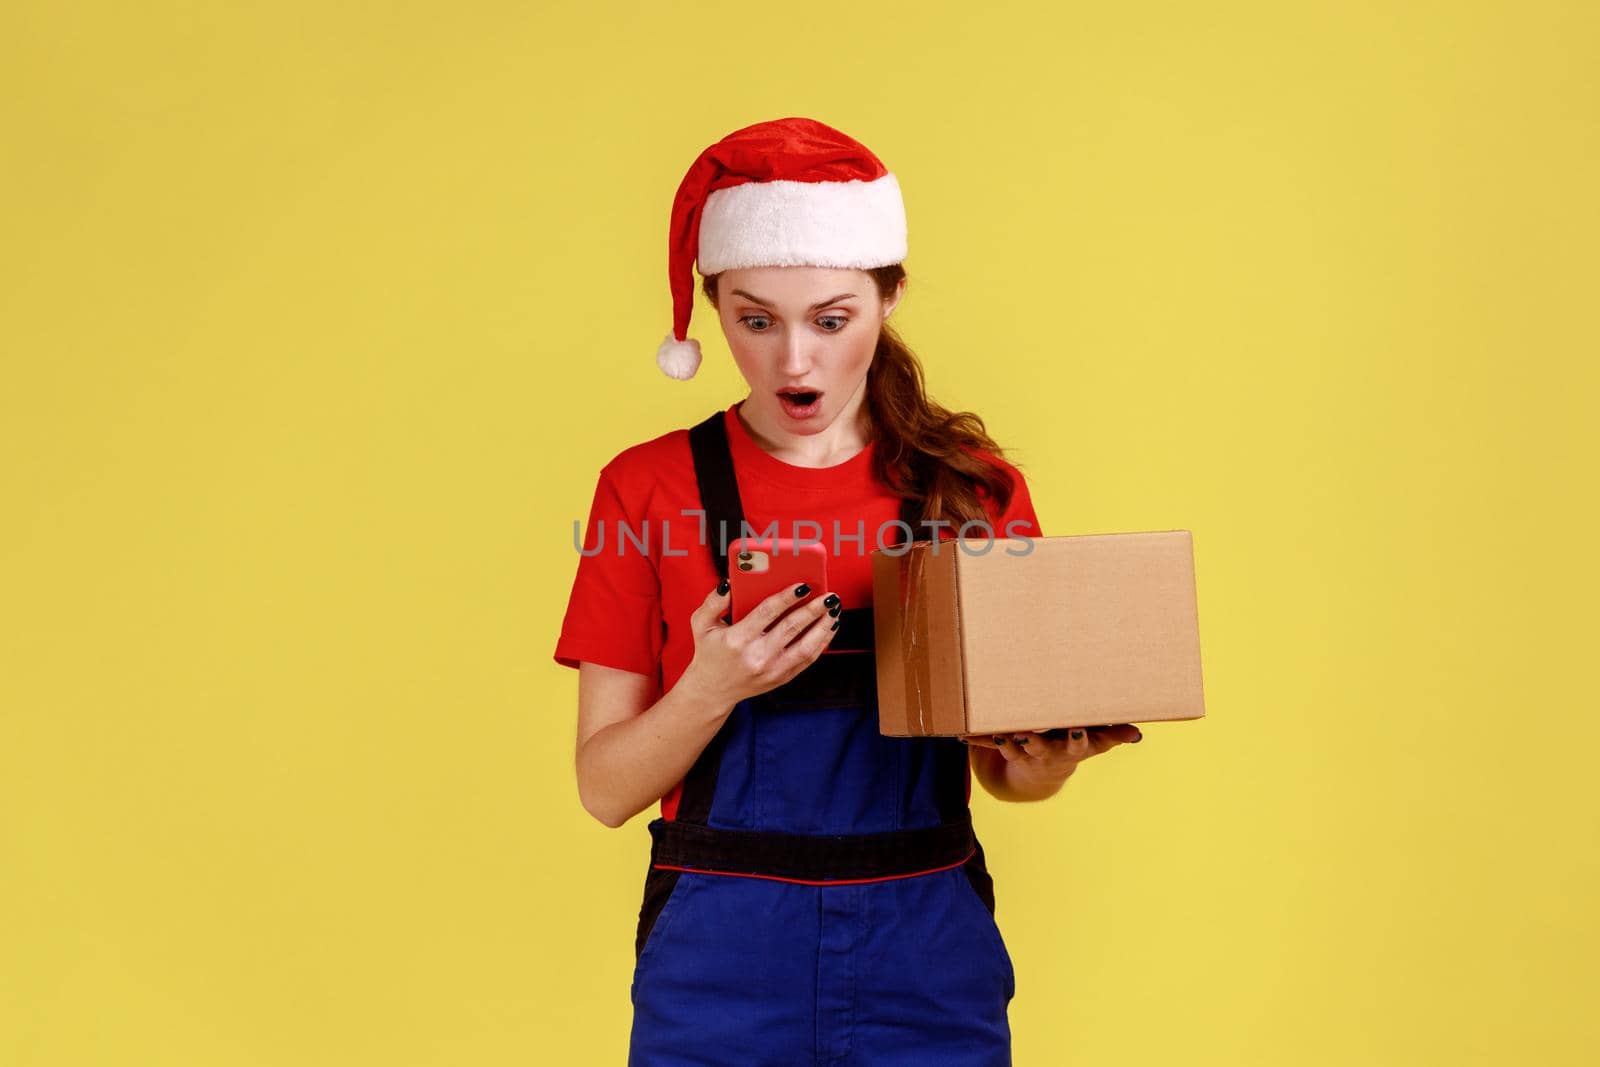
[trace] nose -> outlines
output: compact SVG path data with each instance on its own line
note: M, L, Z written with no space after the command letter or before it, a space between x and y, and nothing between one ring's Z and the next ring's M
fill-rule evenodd
M809 348L810 340L804 335L804 331L795 330L788 333L785 339L779 369L784 376L791 379L800 379L810 368L812 358Z

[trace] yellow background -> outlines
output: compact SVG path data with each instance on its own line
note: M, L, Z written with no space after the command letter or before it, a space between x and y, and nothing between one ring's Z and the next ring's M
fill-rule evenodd
M1046 534L1190 528L1195 534L1208 718L1147 728L1145 742L1090 761L1056 799L1016 807L974 797L1019 982L1012 1012L1017 1064L1574 1064L1592 1062L1600 938L1594 663L1597 163L1600 95L1592 4L1518 3L894 4L8 4L0 18L0 619L0 1063L399 1066L622 1062L648 813L611 832L582 812L572 774L576 676L550 660L576 560L571 541L601 465L624 446L695 421L744 394L709 308L695 308L707 365L690 384L662 377L652 356L670 321L664 236L676 182L701 148L741 125L795 113L822 119L869 144L904 183L912 281L898 318L942 403L978 412L1027 473Z

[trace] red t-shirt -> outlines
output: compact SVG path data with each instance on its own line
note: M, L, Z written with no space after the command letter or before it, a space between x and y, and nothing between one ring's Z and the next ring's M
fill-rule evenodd
M665 694L693 659L694 641L686 620L720 582L708 543L716 531L702 540L703 516L686 427L624 449L601 469L554 660L575 669L581 660L655 677ZM875 441L844 462L824 469L792 465L767 453L750 435L738 415L739 401L725 409L724 416L745 521L754 533L819 538L827 551L829 583L846 609L872 605L871 552L894 543L904 532L895 524L901 503L871 472ZM1009 507L1000 514L984 496L994 537L1042 537L1025 480L1015 467L989 452L978 453L1011 475L1015 489ZM662 799L662 817L674 818L681 784ZM956 535L949 526L938 528L942 540Z

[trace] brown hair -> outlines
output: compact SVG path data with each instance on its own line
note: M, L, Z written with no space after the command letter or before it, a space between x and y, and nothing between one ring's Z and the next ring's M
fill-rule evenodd
M920 520L942 519L952 524L952 534L966 521L989 521L978 488L992 498L1001 512L1008 507L1014 490L1008 472L973 453L978 449L1000 458L1003 452L988 434L981 418L973 412L951 412L927 396L921 362L887 322L883 323L868 375L866 406L875 441L874 475L899 496L920 499ZM901 264L869 269L882 300L890 299L906 272ZM713 306L717 304L717 275L703 278L702 289ZM914 536L929 536L925 527L914 530ZM1004 537L1004 531L996 530L993 536Z

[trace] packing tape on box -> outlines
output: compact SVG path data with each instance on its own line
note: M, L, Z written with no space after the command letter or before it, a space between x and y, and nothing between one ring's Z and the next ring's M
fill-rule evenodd
M913 546L904 556L897 571L901 578L900 597L900 629L903 644L906 687L905 695L908 729L915 723L915 732L921 736L927 733L928 702L931 698L931 669L927 631L926 589L922 589L922 595L913 595L921 586L927 548Z

